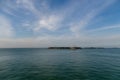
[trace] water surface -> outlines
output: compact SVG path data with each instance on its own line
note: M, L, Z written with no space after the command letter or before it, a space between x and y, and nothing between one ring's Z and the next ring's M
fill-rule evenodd
M15 48L17 49L0 49L0 80L120 80L120 49L91 49L73 50L58 50L52 49L54 50L46 49L19 49Z

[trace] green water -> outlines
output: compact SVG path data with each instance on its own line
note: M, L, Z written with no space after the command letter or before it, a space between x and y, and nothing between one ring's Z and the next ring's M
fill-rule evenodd
M0 49L0 80L120 80L120 49L91 49L77 50L58 50L40 49Z

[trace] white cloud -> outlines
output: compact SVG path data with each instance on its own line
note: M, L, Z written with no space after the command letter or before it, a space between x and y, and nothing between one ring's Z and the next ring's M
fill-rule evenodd
M35 0L16 0L15 3L17 4L12 5L13 3L9 1L6 2L7 6L4 10L6 10L4 11L11 15L15 15L14 12L15 11L18 9L18 10L22 8L23 9L25 9L35 14L32 14L38 19L29 24L23 23L22 22L23 26L27 26L31 25L34 27L30 28L32 27L27 27L29 28L35 32L37 33L39 31L44 28L45 29L52 31L56 30L60 27L61 27L60 23L61 23L67 18L65 17L69 15L70 16L71 16L70 13L71 15L73 11L74 13L74 9L78 7L79 4L77 2L75 2L74 1L65 7L61 9L56 11L50 10L48 6L50 5L44 0L40 0L39 6L41 7L37 8L35 4ZM74 4L73 6L73 2L74 2ZM76 3L77 3L77 7L76 4ZM25 11L24 13L26 13ZM29 20L28 21L29 23Z
M46 29L52 31L56 30L59 26L61 21L61 18L59 16L51 15L53 16L44 17L38 21L37 25L36 26L35 28L34 26L34 30L35 32L41 30L42 29Z
M20 6L21 8L21 4L23 8L28 10L32 12L33 14L34 12L34 16L37 17L37 20L36 20L29 24L24 23L23 27L24 26L27 26L32 25L32 27L27 27L29 28L35 32L36 33L40 31L42 29L46 29L50 31L54 31L55 30L60 26L60 22L61 22L63 17L61 17L58 15L53 15L50 10L49 11L48 5L45 0L41 0L39 4L40 8L39 6L39 11L38 9L35 5L35 1L33 0L17 0L16 2L19 8Z
M0 38L5 37L10 37L14 35L14 32L10 21L5 17L4 16L0 16Z

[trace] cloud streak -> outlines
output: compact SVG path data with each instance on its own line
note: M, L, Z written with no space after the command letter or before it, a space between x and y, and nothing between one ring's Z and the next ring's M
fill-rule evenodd
M14 31L11 23L6 17L2 16L0 16L0 37L4 38L8 37L12 37L14 35Z
M113 29L120 29L120 24L115 24L117 25L110 26L106 26L95 29L89 30L88 33L92 32L90 33L95 32L105 31Z
M93 22L94 18L102 12L108 7L117 1L115 0L112 0L108 1L104 1L100 4L102 5L96 8L96 6L92 6L95 8L92 8L89 10L89 7L87 11L89 12L86 13L88 14L84 13L85 14L83 18L81 20L80 18L80 22L79 20L78 22L73 24L70 29L74 34L75 32L75 36L76 35L82 34L79 32L83 31L86 26L89 26L87 25L91 22ZM96 1L96 4L98 4L98 6L101 1L98 3ZM87 4L88 4L88 3L87 2Z

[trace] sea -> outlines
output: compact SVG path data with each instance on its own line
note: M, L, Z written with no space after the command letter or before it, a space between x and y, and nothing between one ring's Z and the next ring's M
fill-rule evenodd
M0 80L120 80L120 49L85 49L75 50L63 49L65 50L59 49L52 49L34 48L13 48L9 49L0 49Z

